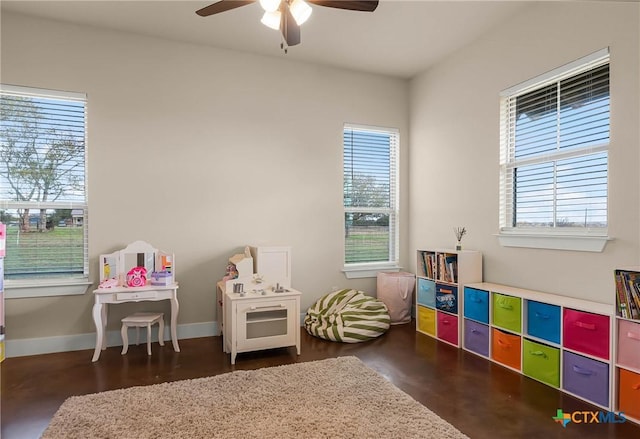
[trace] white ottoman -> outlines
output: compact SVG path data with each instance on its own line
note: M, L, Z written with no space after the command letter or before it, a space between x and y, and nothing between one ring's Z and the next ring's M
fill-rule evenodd
M158 331L158 338L160 346L164 346L164 342L163 338L164 332L164 322L163 313L147 313L142 312L138 313L135 313L122 319L122 326L121 331L123 342L122 356L128 352L128 327L136 327L136 344L139 344L139 330L142 326L147 328L147 351L148 355L151 355L151 326L157 322L159 326Z

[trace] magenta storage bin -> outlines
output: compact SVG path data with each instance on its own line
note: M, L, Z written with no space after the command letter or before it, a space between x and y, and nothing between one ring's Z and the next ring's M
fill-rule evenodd
M608 316L569 309L564 309L563 324L563 344L565 348L574 350L608 360L610 355L610 321Z
M458 318L457 316L440 312L437 312L437 334L439 339L446 341L457 346L458 344Z

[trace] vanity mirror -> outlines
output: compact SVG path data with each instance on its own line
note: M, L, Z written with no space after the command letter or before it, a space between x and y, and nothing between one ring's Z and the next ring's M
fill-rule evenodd
M100 284L106 281L110 281L108 285L113 286L115 285L120 286L126 285L126 276L129 271L136 267L144 267L149 275L149 279L152 273L162 273L164 278L169 278L163 283L168 284L174 283L173 273L175 273L174 260L173 254L164 252L143 241L137 241L130 244L125 248L110 254L106 254L100 255Z

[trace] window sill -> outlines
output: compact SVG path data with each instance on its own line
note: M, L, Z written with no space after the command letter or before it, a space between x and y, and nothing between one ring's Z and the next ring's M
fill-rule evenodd
M378 272L398 272L401 268L397 264L391 263L384 264L376 263L374 264L355 264L344 266L343 271L347 279L368 278L377 277Z
M4 285L5 289L5 298L9 299L60 296L73 295L84 295L93 283L83 279L81 280L38 281L5 281Z
M580 234L566 234L560 235L529 233L506 233L502 232L497 234L500 245L504 247L512 247L578 251L589 252L602 252L607 244L612 238L605 236L595 236Z

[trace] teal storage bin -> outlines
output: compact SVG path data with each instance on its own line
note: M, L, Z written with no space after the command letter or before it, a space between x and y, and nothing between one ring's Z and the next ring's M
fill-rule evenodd
M560 345L561 323L561 311L559 306L542 303L534 301L527 301L527 331L528 335L555 343Z
M435 308L436 300L436 290L434 281L422 278L418 278L417 287L417 302L418 304L432 308Z
M464 317L475 321L487 324L489 323L489 293L490 292L469 287L464 287Z

